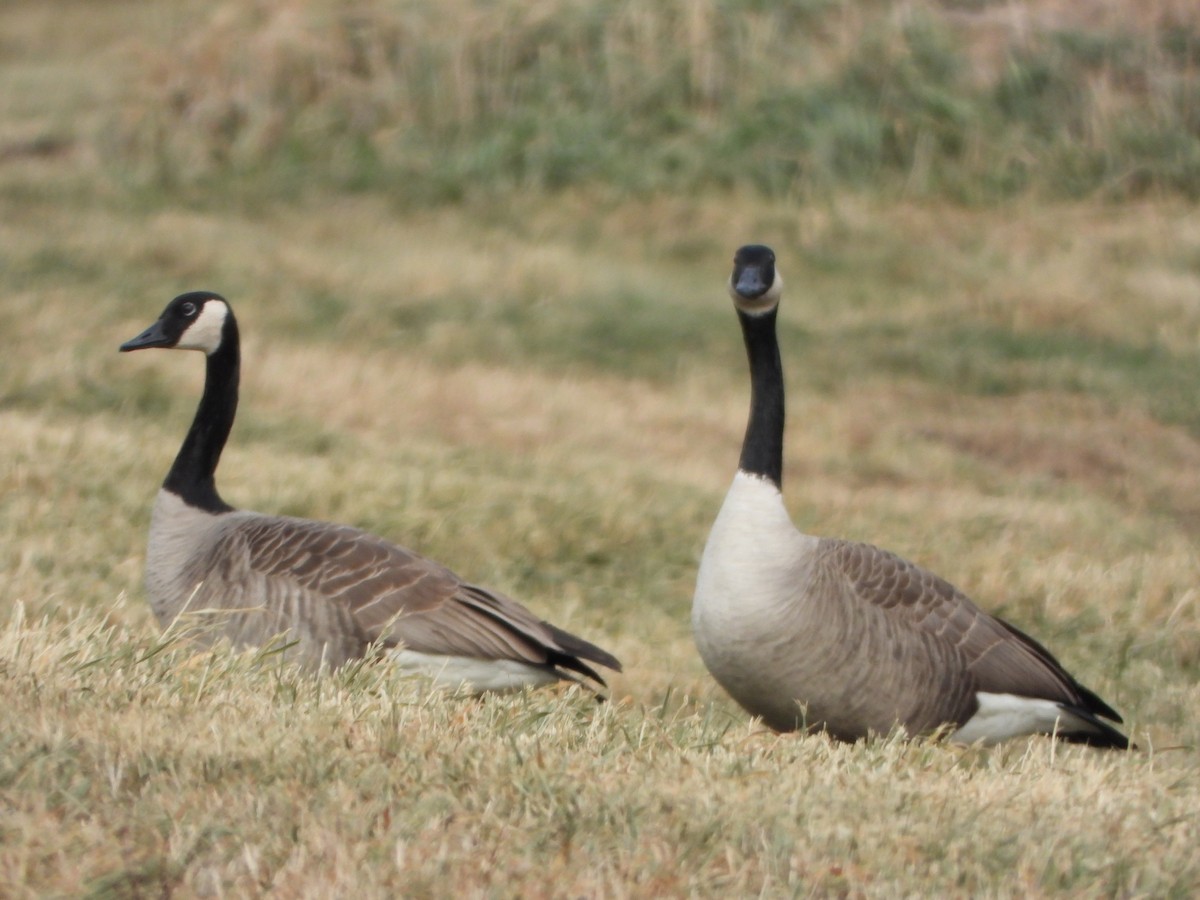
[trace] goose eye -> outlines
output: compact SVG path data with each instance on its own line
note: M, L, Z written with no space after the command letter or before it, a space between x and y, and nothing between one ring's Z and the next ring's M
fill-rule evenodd
M196 312L196 306L193 302L187 301L181 307L181 312L186 317L192 317Z

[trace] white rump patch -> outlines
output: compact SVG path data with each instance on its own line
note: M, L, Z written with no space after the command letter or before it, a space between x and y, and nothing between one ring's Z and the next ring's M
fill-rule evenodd
M223 327L229 312L227 304L217 299L211 299L205 302L197 318L183 333L175 346L176 349L189 349L200 350L210 355L219 348L222 340Z
M1054 701L1013 695L979 692L975 695L980 706L975 715L949 737L951 741L966 744L981 742L986 746L1011 738L1033 734L1051 734L1055 732L1096 732L1095 728L1085 721L1071 714Z
M523 687L550 684L561 679L548 669L513 660L502 659L490 660L475 658L429 654L400 648L389 656L404 671L431 677L437 687L452 689L463 687L475 692L516 690Z

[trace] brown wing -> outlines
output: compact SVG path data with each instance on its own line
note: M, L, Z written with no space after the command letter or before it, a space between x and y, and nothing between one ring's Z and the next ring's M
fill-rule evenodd
M619 663L607 653L576 637L573 644L556 639L560 632L511 599L462 582L452 571L404 548L354 528L293 518L254 516L227 535L224 541L240 543L249 568L275 584L291 584L305 595L309 605L329 605L348 614L347 623L363 646L377 641L425 653L484 659L503 659L572 669L604 683L601 677L575 657L580 656L619 670Z
M916 679L908 704L912 723L924 729L943 723L963 724L976 710L975 693L981 691L1047 699L1113 718L1117 715L1093 694L1080 686L1045 648L1011 626L981 611L971 600L946 581L893 554L873 546L837 540L822 540L819 553L845 575L850 593L860 606L872 612L873 627L886 633L882 644L891 648L894 665Z

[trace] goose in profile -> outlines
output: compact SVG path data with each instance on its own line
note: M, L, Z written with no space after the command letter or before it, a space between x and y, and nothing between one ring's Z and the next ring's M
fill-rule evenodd
M199 350L206 355L206 380L195 418L153 505L144 581L154 613L164 628L186 613L202 613L212 623L201 632L202 641L224 636L239 646L261 645L282 634L294 645L287 651L309 667L336 667L381 647L403 669L427 675L440 685L483 691L512 689L582 676L604 685L591 663L621 671L613 655L544 621L508 596L463 582L453 572L402 547L352 527L233 509L219 495L213 477L234 420L238 397L240 358L238 326L228 301L213 292L191 292L175 297L152 326L119 347L123 351L159 348Z
M700 653L711 674L739 704L777 731L822 730L845 742L888 733L900 726L911 736L945 729L953 742L993 744L1016 736L1041 733L1098 747L1127 749L1129 739L1103 719L1121 723L1121 717L1095 693L1078 683L1040 643L980 609L950 583L876 546L803 534L791 522L781 494L785 391L775 325L782 286L771 248L751 244L737 250L728 286L743 332L751 376L750 412L738 469L706 543L699 569L692 613L693 632Z

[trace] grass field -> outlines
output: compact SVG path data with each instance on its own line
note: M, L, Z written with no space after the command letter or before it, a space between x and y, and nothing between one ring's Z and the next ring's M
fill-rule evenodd
M772 180L725 178L737 153L673 181L669 165L639 188L632 159L555 180L461 156L488 136L466 131L424 188L382 151L368 160L334 145L327 167L312 146L240 139L238 158L222 161L172 116L155 83L210 86L238 30L328 13L319 1L235 5L20 1L0 6L0 423L0 897L283 896L1195 896L1200 882L1200 231L1183 106L1152 108L1175 125L1176 168L1060 191L1049 189L1063 147L1105 148L1103 128L1082 142L1015 148L1032 167L1026 184L964 192L996 161L976 153L891 160L772 193ZM788 286L780 319L790 402L784 493L801 528L884 545L937 571L1050 646L1070 670L1124 713L1140 751L1108 755L1036 738L987 751L888 739L852 746L768 732L728 701L705 673L689 637L690 594L702 544L736 464L749 391L741 339L723 284L733 249L751 239L774 245ZM191 419L204 373L198 354L116 354L179 291L203 288L228 295L242 323L245 357L240 414L218 476L225 498L240 507L353 523L422 551L616 653L626 665L603 705L572 688L481 699L444 697L375 665L308 679L267 653L200 652L157 631L139 586L150 502ZM1102 2L1092 37L1195 80L1191 5L1157 2L1134 25ZM816 70L836 86L839 61L876 22L906 24L883 4L810 3L829 45ZM586 6L563 2L493 7L552 36ZM683 48L702 61L707 21L764 10L748 2L670 6L699 12ZM415 161L455 122L417 118L409 157L383 139L399 126L380 112L379 145ZM900 6L941 35L973 4ZM662 39L634 4L614 4L643 49ZM1088 84L1119 106L1115 62L1103 55ZM498 25L465 0L454 5L473 41ZM323 93L306 115L278 127L320 136ZM723 123L719 77L712 96L680 107ZM610 155L627 135L601 123L597 146ZM146 122L184 130L150 142Z

